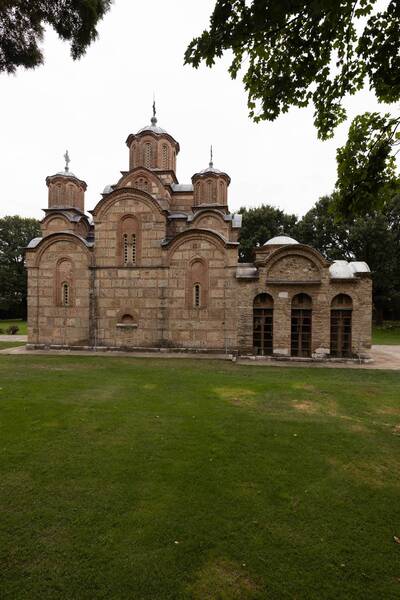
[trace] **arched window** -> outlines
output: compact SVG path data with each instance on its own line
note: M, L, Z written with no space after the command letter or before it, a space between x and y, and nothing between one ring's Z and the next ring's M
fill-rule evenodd
M162 168L166 170L167 169L169 168L169 155L168 148L167 144L163 144L162 149Z
M193 286L193 307L196 308L200 308L201 304L201 284L196 282Z
M196 205L201 203L201 183L202 182L198 181L195 186L195 203Z
M217 183L215 180L212 185L212 201L213 203L217 203Z
M301 293L294 296L292 300L291 321L291 355L301 357L310 357L311 355L312 318L312 300L310 296L304 293Z
M68 307L70 304L70 288L69 283L65 282L62 283L61 297L61 301L63 306Z
M68 184L68 200L71 205L73 205L74 199L74 186L70 184L69 186Z
M121 263L125 266L133 266L137 265L139 256L139 238L140 234L139 223L136 217L129 215L122 218L119 225L119 230L120 248L119 255Z
M132 144L131 149L131 162L130 167L131 169L135 167L136 165L136 144Z
M208 270L206 262L202 259L198 259L196 258L190 263L188 271L187 290L187 308L203 309L206 308L208 301Z
M219 204L225 204L225 194L224 185L223 181L220 181L219 184Z
M212 181L210 180L208 180L206 184L207 193L206 196L206 201L209 203L213 202L212 201Z
M73 268L71 260L68 258L62 258L57 264L54 281L55 303L57 306L70 307L73 303L72 293L73 273Z
M253 341L254 353L260 355L273 355L273 310L274 302L272 296L266 293L261 293L255 297L253 305Z
M152 146L150 142L146 142L144 145L144 166L148 168L151 168L152 164Z
M331 319L330 328L331 332L330 347L330 355L337 357L348 357L352 355L352 311L353 307L352 298L345 294L338 294L333 299L331 305Z
M62 197L62 188L61 184L57 184L56 189L56 193L55 195L57 204L60 205L61 205Z

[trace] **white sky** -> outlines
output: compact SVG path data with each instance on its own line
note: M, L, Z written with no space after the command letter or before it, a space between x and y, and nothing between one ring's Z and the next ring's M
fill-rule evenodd
M229 203L232 212L243 205L250 207L268 203L301 216L323 195L332 192L336 176L335 149L345 142L349 122L357 113L369 110L385 110L369 92L363 92L347 101L349 121L338 129L334 139L327 142L318 141L312 122L312 109L293 110L272 123L253 124L248 117L247 98L240 80L232 81L226 71L227 60L220 61L213 69L183 66L184 52L191 39L200 34L207 24L216 0L149 0L142 2L117 0L99 27L99 37L79 62L70 59L69 45L61 42L52 30L47 31L44 42L45 65L32 71L19 70L16 76L0 75L0 166L1 188L0 215L17 214L42 218L41 209L48 205L45 177L64 168L63 154L68 147L71 158L70 170L87 182L86 209L93 209L105 185L119 180L120 171L128 168L127 136L150 122L153 90L156 94L158 122L180 142L181 150L177 162L177 175L180 183L190 183L191 175L208 165L210 143L214 148L214 165L230 174Z

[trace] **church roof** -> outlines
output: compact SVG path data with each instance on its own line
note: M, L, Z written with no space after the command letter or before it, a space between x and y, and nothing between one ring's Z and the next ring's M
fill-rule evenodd
M354 279L358 275L364 273L370 273L370 269L367 263L362 261L353 261L349 262L345 260L335 260L329 268L329 272L332 279Z
M150 124L152 125L147 125L140 129L137 133L138 134L148 131L158 134L167 134L168 132L164 129L160 127L155 124Z
M279 235L281 236L276 236L268 240L268 241L264 243L264 246L273 245L288 245L299 244L299 242L293 238L290 237L285 235Z

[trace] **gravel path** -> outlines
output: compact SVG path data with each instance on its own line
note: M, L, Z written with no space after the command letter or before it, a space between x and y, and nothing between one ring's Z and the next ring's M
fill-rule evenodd
M371 355L372 361L367 363L347 362L320 362L265 360L238 359L237 363L258 366L296 367L317 368L345 368L368 369L381 369L400 370L400 346L390 345L378 345L372 347ZM161 358L176 358L206 359L210 360L215 359L219 359L230 360L225 354L199 354L167 352L145 352L88 351L44 350L28 350L23 346L0 350L0 354L4 354L23 355L30 354L38 356L43 355L64 356L111 356ZM16 336L1 336L0 340L5 341L26 341L26 336Z

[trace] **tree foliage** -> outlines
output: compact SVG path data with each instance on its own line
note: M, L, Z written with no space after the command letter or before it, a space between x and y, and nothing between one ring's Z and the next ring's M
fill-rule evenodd
M387 203L384 210L374 210L365 215L337 220L333 208L338 199L335 194L331 196L321 198L316 204L299 222L297 228L297 239L302 242L314 246L329 260L343 259L367 261L373 274L373 299L376 316L382 316L384 312L389 317L400 316L400 195L392 197Z
M26 316L27 278L26 270L24 266L24 251L30 240L41 235L39 223L36 219L19 217L20 216L7 216L0 219L0 309L7 311L13 312L12 316Z
M348 139L345 145L337 150L337 174L335 211L339 215L345 216L364 214L374 210L384 208L400 190L400 179L397 174L395 157L400 140L400 135L398 131L400 124L400 118L393 118L389 114L381 115L377 113L366 113L356 117L349 128Z
M43 55L40 49L39 45L43 37L44 26L49 25L53 27L61 39L71 43L71 54L74 59L81 57L89 45L97 36L96 26L110 8L112 0L0 0L0 71L14 73L17 67L33 68L43 63Z
M253 260L253 254L255 246L262 246L266 241L275 236L285 234L291 236L295 230L298 218L294 215L288 215L281 210L269 205L263 205L256 208L246 208L242 207L239 211L242 216L242 227L240 236L239 259L243 262L248 262Z
M313 103L315 109L314 118L319 137L325 139L331 136L336 126L347 118L342 99L347 95L356 93L367 82L380 102L396 102L400 97L400 29L399 20L400 6L398 0L388 1L385 9L374 13L376 0L254 0L217 0L210 22L210 27L192 41L186 51L185 62L197 68L203 60L209 67L229 49L234 55L229 71L233 79L244 69L243 81L247 92L250 117L256 121L273 120L292 106L303 107Z

